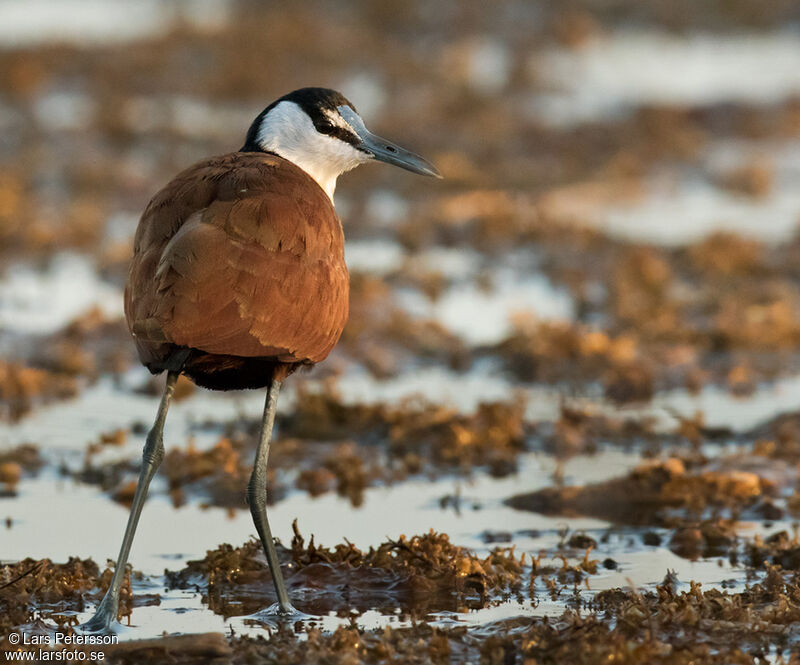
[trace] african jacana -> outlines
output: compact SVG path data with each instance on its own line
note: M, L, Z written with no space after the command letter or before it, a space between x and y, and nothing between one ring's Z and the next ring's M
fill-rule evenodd
M295 613L286 591L266 513L266 476L269 447L280 383L297 368L324 360L338 341L348 316L349 277L344 258L344 235L332 202L337 176L367 161L379 160L423 175L441 177L435 167L424 159L369 132L351 102L334 90L304 87L277 100L260 113L250 127L242 150L202 161L179 174L150 201L139 222L125 295L125 315L142 363L154 374L167 371L166 385L155 422L147 437L139 479L111 585L92 619L82 627L88 631L107 631L117 619L120 587L138 521L151 479L164 456L163 426L176 382L181 373L203 387L220 390L268 387L262 428L247 494L251 514L267 558L279 602L269 610L286 616Z

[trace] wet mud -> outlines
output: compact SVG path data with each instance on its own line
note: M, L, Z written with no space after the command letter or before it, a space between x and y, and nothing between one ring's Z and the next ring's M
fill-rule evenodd
M136 222L150 195L174 173L199 158L237 148L248 123L273 95L319 81L343 89L380 131L431 157L447 177L433 184L366 167L340 181L335 202L344 222L351 274L350 321L329 360L286 381L270 457L267 500L292 601L312 619L269 626L251 617L275 600L261 545L251 535L246 495L264 396L210 394L182 380L167 422L167 452L146 506L122 594L122 640L101 649L108 662L525 665L557 663L798 663L800 609L800 477L800 388L800 203L796 195L800 149L800 82L782 65L797 55L795 2L646 2L403 3L270 7L257 3L221 3L219 16L177 9L135 40L8 42L0 26L0 545L0 650L14 629L34 634L70 629L88 618L111 580L111 564L139 472L140 454L163 384L139 368L122 315L122 295ZM714 77L697 86L675 72L697 55ZM648 57L655 52L677 63L667 71Z
M447 535L434 533L387 541L365 552L350 543L343 543L331 548L317 545L313 538L307 543L294 524L295 535L290 548L282 547L278 552L288 589L301 612L319 616L330 614L345 616L370 610L423 617L435 611L456 611L460 608L481 608L506 593L521 592L525 573L524 556L515 555L513 548L495 548L485 557L479 557L465 548L453 546ZM181 571L166 573L167 582L171 587L200 589L212 610L225 616L255 613L276 602L260 542L253 540L238 548L225 545L207 554L204 560L191 562Z

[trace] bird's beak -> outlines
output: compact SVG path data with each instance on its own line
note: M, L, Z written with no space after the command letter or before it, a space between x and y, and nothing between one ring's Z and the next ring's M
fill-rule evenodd
M375 159L407 170L421 175L442 178L441 174L435 166L420 156L392 143L385 139L371 133L366 127L360 116L348 106L343 106L336 107L340 115L346 121L361 140L360 149L368 153Z

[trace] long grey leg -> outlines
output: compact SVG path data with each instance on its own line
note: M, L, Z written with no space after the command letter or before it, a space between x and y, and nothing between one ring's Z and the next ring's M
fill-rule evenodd
M110 587L97 609L95 615L80 628L88 632L107 632L113 623L117 621L120 588L124 578L125 570L134 535L146 497L149 485L164 456L163 429L167 413L180 372L170 371L167 376L166 385L155 421L147 437L143 452L143 462L126 529Z
M278 600L278 613L288 615L298 614L289 601L266 513L267 495L266 487L267 479L267 467L270 443L275 417L278 395L281 383L274 379L268 388L263 417L262 428L252 472L247 491L248 501L253 521L263 546L270 569Z

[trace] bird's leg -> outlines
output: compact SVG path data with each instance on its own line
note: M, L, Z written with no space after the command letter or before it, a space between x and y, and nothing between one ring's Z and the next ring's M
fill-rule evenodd
M143 462L122 544L110 586L92 618L81 627L86 632L101 632L108 631L113 623L117 621L120 589L124 578L125 570L134 535L147 493L149 485L164 456L163 429L167 413L180 372L171 370L167 376L166 385L155 421L147 437L143 452Z
M278 600L278 614L293 615L297 613L289 601L276 550L271 533L266 513L267 495L267 469L270 441L274 423L278 395L281 381L272 380L267 392L261 432L251 476L248 486L247 497L254 524L259 535L270 569Z

